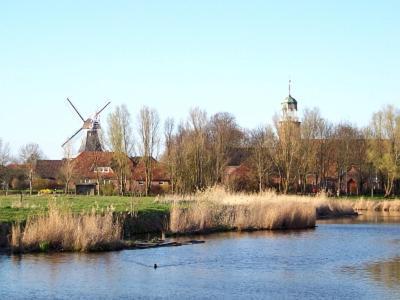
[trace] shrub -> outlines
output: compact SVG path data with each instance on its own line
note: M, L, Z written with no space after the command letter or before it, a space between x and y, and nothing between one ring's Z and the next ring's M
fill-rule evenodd
M48 189L41 189L38 193L38 195L48 195L52 194L52 190Z

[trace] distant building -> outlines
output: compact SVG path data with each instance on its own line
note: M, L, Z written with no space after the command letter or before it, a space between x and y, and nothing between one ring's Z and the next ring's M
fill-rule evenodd
M377 191L383 189L375 174L371 174L371 170L359 170L355 164L351 164L346 170L338 170L334 162L331 162L326 168L324 178L319 178L317 174L311 173L307 174L306 179L306 189L308 193L315 193L323 190L332 194L337 194L339 190L340 194L355 195L365 193L373 188ZM257 190L257 185L254 181L255 176L252 172L249 160L251 153L251 149L242 147L232 149L229 155L229 163L225 170L224 184L235 186L235 189L242 190ZM285 98L281 104L281 111L279 131L279 137L284 137L286 133L285 130L299 130L295 135L301 139L301 123L298 117L298 103L296 99L291 96L289 88L289 95ZM279 189L281 179L277 170L268 174L268 187L272 188ZM355 140L351 143L360 143L365 142L364 140ZM322 144L323 140L314 140L318 145Z
M92 195L96 194L100 191L103 194L106 189L108 193L117 193L118 181L118 177L113 168L113 152L95 151L84 151L75 158L70 161L71 171L70 169L71 177L70 186L77 194ZM35 190L46 189L62 189L66 186L63 177L63 169L68 161L64 160L38 160L34 167L34 179L33 184ZM130 157L128 160L130 171L130 175L127 181L127 191L138 194L144 193L145 181L144 168L141 157ZM168 192L170 187L170 179L166 170L163 164L154 159L154 165L152 175L151 192L154 194L162 194ZM28 186L25 169L24 165L13 164L7 167L14 172L14 178L10 179L11 188L16 189L26 189Z

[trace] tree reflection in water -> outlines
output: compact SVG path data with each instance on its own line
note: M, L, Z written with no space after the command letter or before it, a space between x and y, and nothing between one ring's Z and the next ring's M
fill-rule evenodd
M397 257L392 260L372 263L367 265L364 270L368 273L368 277L379 283L383 283L387 287L393 289L398 289L400 286L400 257Z

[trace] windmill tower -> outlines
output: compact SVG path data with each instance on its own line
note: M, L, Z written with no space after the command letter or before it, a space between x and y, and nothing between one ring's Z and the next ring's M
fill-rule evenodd
M88 118L85 120L77 109L71 101L67 97L67 100L79 117L83 122L82 127L71 136L62 146L63 147L66 145L76 136L82 131L86 131L86 136L83 140L80 152L91 151L89 152L98 151L104 151L101 141L100 136L101 138L100 114L109 106L111 102L109 102L103 107L99 110L95 112L93 116Z

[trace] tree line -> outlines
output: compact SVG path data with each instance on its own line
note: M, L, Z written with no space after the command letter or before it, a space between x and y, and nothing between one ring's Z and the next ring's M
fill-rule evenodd
M209 116L206 111L196 108L190 110L185 121L176 122L173 118L167 118L162 125L158 112L154 109L144 106L133 119L126 105L119 105L109 114L103 139L108 150L113 152L113 169L118 178L118 190L121 195L127 192L127 183L132 176L128 157L138 156L143 166L146 193L150 192L153 171L157 158L168 171L172 192L185 194L216 185L224 185L231 190L240 191L261 191L272 188L282 193L310 193L310 187L319 191L333 189L335 193L347 193L347 173L353 167L357 169L357 194L368 193L375 188L387 196L400 193L400 114L397 107L388 105L372 115L369 125L361 128L349 122L334 123L323 117L318 109L305 109L299 119L301 125L276 115L270 124L264 124L252 129L240 127L235 117L227 112L220 112ZM18 161L28 166L26 175L32 191L33 168L35 161L45 157L37 144L31 143L22 147L18 154ZM10 175L5 166L13 160L8 144L0 140L0 182L4 185ZM71 180L72 162L67 149L61 177L67 182ZM243 167L236 168L233 176L229 176L229 166L235 163L236 158ZM336 183L336 187L329 186L333 178Z

